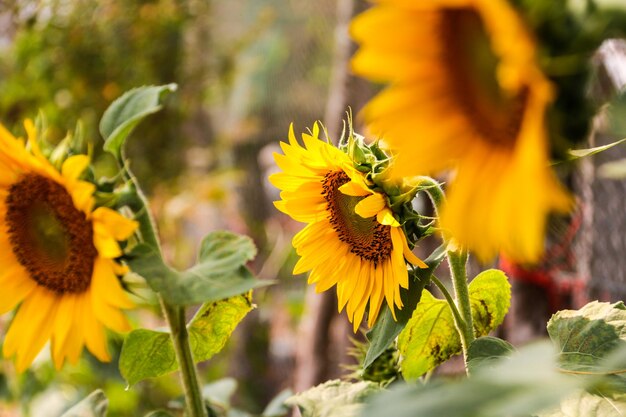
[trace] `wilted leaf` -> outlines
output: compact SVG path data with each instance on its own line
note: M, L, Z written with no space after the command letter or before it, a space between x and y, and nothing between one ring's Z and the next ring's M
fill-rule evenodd
M501 324L510 306L511 294L510 285L506 276L502 271L495 269L491 269L482 272L473 279L469 285L469 293L475 332L477 336L484 336Z
M202 361L207 360L220 351L229 339L232 333L236 327L253 308L249 295L243 295L215 302L207 303L202 306L188 325L190 342L196 361Z
M445 300L436 299L425 289L422 294L421 299L405 329L401 332L398 338L398 349L403 358L401 363L402 373L405 378L409 380L418 378L429 370L442 363L461 351L461 343L449 305Z
M121 159L121 155L125 140L130 134L136 125L147 116L157 112L162 108L161 101L166 94L174 91L178 88L175 83L161 86L146 86L133 89L128 91L112 103L104 113L99 126L101 134L105 140L104 150L113 154L116 158Z
M363 400L367 397L380 390L379 386L373 382L365 381L354 383L332 380L295 395L286 400L287 404L298 407L303 417L356 417L361 409Z
M108 409L108 401L102 390L98 389L82 400L64 413L61 417L105 417Z

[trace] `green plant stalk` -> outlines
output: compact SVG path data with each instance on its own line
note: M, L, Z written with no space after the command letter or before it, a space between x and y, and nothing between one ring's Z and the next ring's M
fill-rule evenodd
M431 280L440 290L444 296L450 306L455 322L460 329L466 327L464 320L459 311L454 300L445 285L433 274L431 276ZM458 325L461 324L461 326Z
M162 309L166 317L170 330L176 356L179 364L182 382L184 387L187 410L189 417L207 417L206 408L202 397L198 381L196 368L189 342L189 338L186 326L185 313L184 307L174 306L169 304L159 295Z
M466 269L466 265L468 256L466 251L462 250L449 250L447 255L450 268L451 276L457 302L459 306L460 312L464 320L465 324L460 330L461 339L465 361L467 364L467 351L471 343L475 338L469 291Z
M457 316L453 314L462 344L463 352L466 364L467 364L467 351L471 343L475 338L469 293L468 281L466 272L467 254L465 250L456 248L456 245L451 243L449 237L442 233L442 237L448 244L447 256L456 299L456 303L451 298L445 297L453 312L457 311L460 315L461 321ZM440 217L440 212L442 207L445 203L445 195L439 183L429 177L419 177L419 183L428 194L433 204L437 217Z
M158 295L162 310L170 328L170 333L179 367L184 391L188 415L190 417L208 417L201 393L198 381L197 372L190 345L186 324L184 308L167 303L159 293ZM128 182L129 190L123 197L121 203L128 205L136 214L136 218L138 222L141 241L157 249L161 256L161 246L156 230L155 223L150 213L148 201L138 184L133 174L126 168L125 176Z

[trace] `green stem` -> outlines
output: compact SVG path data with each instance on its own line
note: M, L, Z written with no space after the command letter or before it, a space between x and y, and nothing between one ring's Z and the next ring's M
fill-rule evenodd
M450 306L455 322L455 323L460 334L466 326L465 322L458 309L455 302L447 288L434 274L431 276L431 280L440 290L444 296Z
M179 366L186 402L189 417L208 417L198 382L197 372L190 345L186 325L185 308L168 304L162 296L158 294L159 301L169 326L172 341ZM162 257L160 244L155 223L150 213L148 201L138 184L133 174L126 167L124 176L128 182L128 191L121 196L119 203L130 207L133 211L139 224L139 229L141 241L155 248Z
M455 294L456 303L452 302L451 298L446 297L454 312L457 305L462 319L462 323L457 323L459 334L461 339L464 357L467 364L467 350L470 344L475 338L469 293L466 266L468 255L465 250L457 248L457 245L450 242L450 238L443 233L443 238L448 244L448 250L447 254L451 277ZM433 204L437 216L440 217L442 207L446 202L444 193L439 183L430 177L419 177L420 184L428 194Z
M180 369L181 378L185 394L187 410L189 417L207 417L206 409L201 394L197 376L196 368L189 342L189 338L186 326L185 311L183 307L169 305L159 294L160 302L170 328L171 336Z
M451 277L457 301L460 311L465 323L465 325L460 333L463 347L464 358L467 360L467 350L470 344L475 338L470 300L469 295L469 291L466 272L467 252L462 250L448 250L448 262L450 267Z

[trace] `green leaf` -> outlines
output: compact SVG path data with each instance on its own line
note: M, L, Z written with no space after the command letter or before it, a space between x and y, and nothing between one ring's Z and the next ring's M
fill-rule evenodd
M102 390L98 389L82 400L64 413L61 417L106 417L108 406L108 401Z
M121 159L122 150L125 141L137 124L147 116L160 110L162 107L161 103L164 96L169 93L176 91L177 87L175 83L161 86L146 86L137 88L130 90L114 101L107 109L104 113L99 126L101 134L105 140L104 150L113 154L116 158Z
M547 326L549 335L559 350L559 363L562 368L572 371L595 372L599 371L599 367L603 366L602 361L618 349L626 349L626 307L623 302L611 303L593 301L579 310L566 310L560 311L553 315Z
M609 144L591 148L583 149L570 149L568 152L570 160L574 160L579 159L585 157L591 156L609 149L626 141L626 137L622 139L618 140Z
M486 335L502 323L507 312L510 307L511 293L511 288L506 276L502 271L495 269L491 269L482 272L473 279L469 285L469 294L475 331L477 336L482 336Z
M420 301L405 329L400 334L398 338L398 348L403 358L401 365L403 376L409 380L417 378L461 351L461 343L449 305L445 300L436 299L428 291L424 290ZM469 292L475 331L480 336L487 334L501 324L510 305L510 286L506 277L502 271L493 269L481 272L469 285Z
M401 298L404 304L404 308L396 313L397 321L394 320L389 308L384 308L371 330L367 333L367 337L370 343L363 365L364 369L369 367L391 344L405 327L410 319L420 299L423 289L430 281L430 277L440 264L445 256L447 247L446 245L441 245L424 261L429 267L424 269L414 269L415 278L411 282L409 288L400 290Z
M250 295L242 295L223 300L204 304L198 311L188 325L190 342L196 362L207 360L217 353L222 350L235 328L254 307L251 302Z
M331 380L289 398L285 401L289 405L298 407L301 413L302 417L356 417L361 409L365 398L380 390L379 386L373 382L363 381L355 383L345 382L337 380Z
M191 305L220 300L244 293L254 288L270 285L272 281L258 281L243 264L255 257L256 249L250 238L229 232L215 232L208 235L203 241L201 246L198 264L183 272L179 272L167 266L161 258L157 250L145 244L137 245L130 255L128 263L132 271L144 277L153 290L160 293L167 302L174 305Z
M403 358L401 364L402 373L405 379L414 380L461 351L461 343L450 308L447 302L434 297L424 289L420 301L405 329L400 334L398 338L398 349Z
M191 269L199 271L206 270L226 270L235 269L240 266L253 259L256 255L257 250L251 238L247 236L241 235L226 231L217 231L209 234L203 239L199 253L199 264Z
M178 369L175 353L169 333L144 329L135 329L125 338L120 356L119 365L120 373L130 387L145 378L157 377L174 371Z
M475 372L482 367L493 365L496 360L510 355L514 350L513 346L506 341L495 337L487 336L476 338L471 344L468 349L467 365L471 373Z
M626 398L612 398L591 394L583 390L581 390L562 400L559 406L549 410L538 413L535 417L623 417L626 413Z
M248 295L240 295L224 300L208 303L201 307L187 326L189 335L190 345L196 362L208 360L222 349L237 325L253 307ZM178 370L178 366L173 345L169 333L144 329L138 329L132 331L124 340L119 363L120 372L130 386L144 379L159 376Z

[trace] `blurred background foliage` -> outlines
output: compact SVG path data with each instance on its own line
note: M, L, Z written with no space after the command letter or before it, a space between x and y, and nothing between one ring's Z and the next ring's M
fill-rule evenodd
M94 161L103 174L113 174L113 162L99 151L102 143L97 124L105 108L126 90L142 85L176 83L180 86L163 111L138 127L130 141L128 155L136 174L149 192L170 263L180 268L190 265L203 234L216 229L227 229L251 235L260 249L253 268L261 278L281 280L284 284L254 294L258 309L246 319L225 350L201 368L202 379L209 382L232 374L240 383L235 402L251 412L259 413L274 395L290 385L294 367L295 329L303 308L304 280L291 277L293 262L290 241L295 225L277 215L270 204L278 195L265 181L272 164L271 152L286 135L291 121L300 131L324 114L333 53L336 1L326 0L243 0L239 1L175 0L0 0L0 122L17 133L22 131L22 120L42 113L48 121L47 140L58 142L81 121L87 139L94 143ZM85 354L77 366L66 366L58 375L54 371L45 351L28 372L16 376L11 363L3 360L0 370L0 416L55 416L97 387L102 387L110 401L109 416L137 416L158 408L177 409L176 399L181 393L176 374L144 382L127 390L117 370L117 360L104 365ZM163 326L154 302L141 291L141 282L130 282L140 308L131 314L135 325L150 328ZM109 349L119 353L120 337L112 339ZM0 331L11 317L0 317Z

